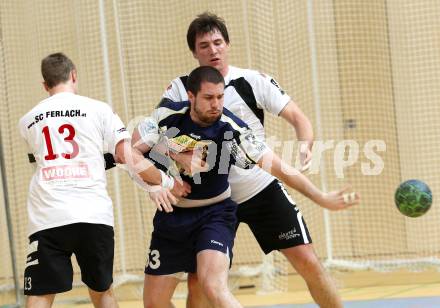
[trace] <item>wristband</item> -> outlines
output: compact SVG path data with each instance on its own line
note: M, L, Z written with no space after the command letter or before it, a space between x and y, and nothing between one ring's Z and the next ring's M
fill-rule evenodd
M166 174L161 170L159 170L161 174L161 186L164 188L172 189L174 185L174 179Z

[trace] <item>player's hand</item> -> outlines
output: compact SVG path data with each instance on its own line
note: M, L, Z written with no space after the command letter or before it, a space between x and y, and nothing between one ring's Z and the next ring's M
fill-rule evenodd
M334 191L323 194L322 199L318 204L327 209L332 211L336 211L346 209L354 205L358 204L360 200L360 196L358 193L351 191L350 187L346 187L338 191Z
M299 156L300 162L301 168L300 166L300 171L303 172L307 171L310 167L311 166L312 152L307 142L300 142L299 149Z
M186 182L181 179L175 178L174 179L174 185L172 189L171 188L171 192L175 197L179 198L180 197L186 197L191 191L191 186Z
M173 195L169 189L160 187L161 186L156 186L154 190L149 192L149 196L159 211L165 210L166 213L174 211L172 205L176 205L177 203L177 198Z
M205 160L203 158L203 153L201 149L194 149L194 150L178 153L170 153L171 158L180 164L180 165L184 170L186 174L191 175L202 172L206 172L209 167Z

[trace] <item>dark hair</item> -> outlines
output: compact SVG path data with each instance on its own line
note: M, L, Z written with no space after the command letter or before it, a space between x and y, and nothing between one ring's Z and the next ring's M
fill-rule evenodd
M187 33L187 42L189 49L193 52L195 51L195 47L196 37L201 34L205 34L218 30L222 35L226 43L229 44L229 37L228 33L227 28L223 19L212 13L208 12L205 12L197 16L197 18L193 20L189 26Z
M59 84L65 82L69 80L69 76L72 70L75 70L75 66L71 60L67 56L62 53L53 53L44 58L41 63L41 72L44 80L46 84L49 88L53 88Z
M224 78L218 70L212 67L208 66L200 66L192 71L189 75L187 81L187 90L196 95L199 91L201 87L201 82L209 82L214 84L218 84L220 83L225 84Z

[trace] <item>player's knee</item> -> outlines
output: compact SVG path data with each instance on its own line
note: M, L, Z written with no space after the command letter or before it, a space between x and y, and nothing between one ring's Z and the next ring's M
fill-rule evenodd
M313 257L308 257L300 258L297 263L295 267L296 267L298 271L309 276L313 276L325 274L324 268L322 266L319 260L316 256L311 256Z
M94 298L99 298L97 299L108 296L113 296L113 292L111 287L107 287L109 288L96 290L89 288L89 294Z
M109 308L118 307L117 303L116 298L112 289L113 288L108 288L107 290L99 291L93 290L89 288L89 293L92 301L95 307L104 308Z
M311 247L303 246L301 247L297 247L284 251L283 252L298 272L303 275L307 274L308 275L316 275L322 273L324 270L317 256Z
M219 302L229 291L227 284L227 282L223 281L220 279L204 279L200 281L201 289L209 300L213 303Z

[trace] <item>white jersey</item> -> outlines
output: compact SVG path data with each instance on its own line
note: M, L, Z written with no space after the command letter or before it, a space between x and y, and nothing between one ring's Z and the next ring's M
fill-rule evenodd
M278 116L291 99L278 85L272 77L262 74L254 70L237 68L229 65L228 73L225 78L224 106L237 116L247 123L256 137L261 141L265 141L265 135L264 128L262 123L264 118L264 109ZM231 197L235 202L240 203L245 202L260 192L276 178L260 168L254 168L249 170L245 170L232 166L229 177L229 181L231 185ZM188 98L184 83L188 77L185 76L174 79L168 87L163 96L174 101L187 101Z
M41 230L79 222L103 224L113 226L113 213L112 202L106 189L106 178L103 155L104 151L114 154L115 147L119 141L131 138L123 123L107 104L102 102L68 92L63 92L54 95L42 101L20 119L19 124L20 133L26 141L36 160L36 170L30 183L27 205L29 221L28 231L29 235Z

